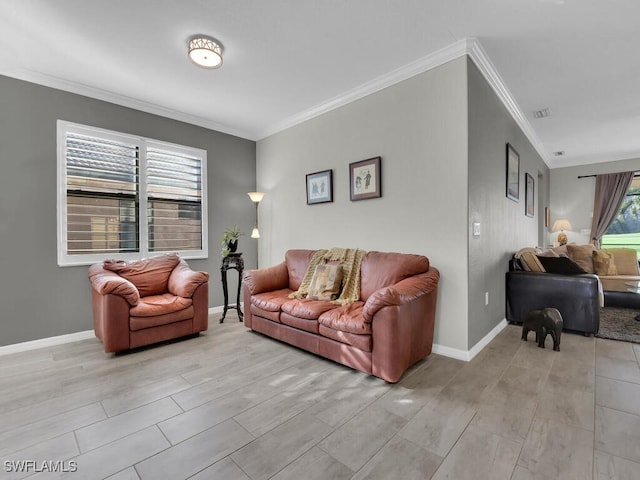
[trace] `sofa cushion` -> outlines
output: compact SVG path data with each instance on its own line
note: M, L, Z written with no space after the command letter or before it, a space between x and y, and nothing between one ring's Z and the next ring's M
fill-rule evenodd
M116 260L106 260L103 264L104 269L114 272L133 283L139 291L141 297L162 294L168 292L168 282L170 274L180 261L179 255L174 254L165 254L139 260L128 261Z
M262 317L262 318L270 320L277 323L281 323L280 319L281 311L270 311L264 310L260 308L253 304L251 304L249 308L251 313L256 316Z
M142 297L137 305L130 309L130 315L137 317L144 317L168 314L182 310L192 305L192 299L173 295L174 294L166 293L165 294Z
M367 352L372 352L372 335L368 334L360 335L333 329L319 324L319 334L323 336L344 344L349 345Z
M262 310L274 312L279 312L283 304L291 300L288 295L292 293L291 289L286 288L278 290L256 294L251 296L251 303Z
M325 300L315 300L308 298L302 299L291 299L285 303L282 304L281 311L293 316L306 319L317 319L325 312L338 308L338 305Z
M640 275L640 272L638 266L638 259L636 250L629 248L610 248L602 250L608 253L612 253L618 276L619 275Z
M545 268L538 258L535 248L530 250L526 251L520 253L520 261L522 266L525 271L540 272L545 272Z
M568 275L583 274L587 273L581 266L568 257L561 256L559 257L538 257L546 272L550 273Z
M617 268L613 258L613 254L602 250L594 250L592 258L593 259L594 271L597 275L602 276L613 276L617 275Z
M309 288L308 298L315 300L323 300L330 301L338 298L342 284L343 270L340 265L330 264L321 264L316 266Z
M295 316L282 312L280 316L280 323L296 328L296 329L306 331L311 333L318 334L318 323L317 319L312 319L302 318Z
M357 334L372 334L371 322L365 321L363 313L364 302L359 301L326 312L319 316L318 320L319 324L323 325L328 328L335 330Z
M191 320L194 316L194 309L192 305L182 310L161 315L140 317L132 316L129 319L130 330L134 331L171 324L185 320Z
M591 244L581 245L567 244L567 254L570 258L584 269L586 273L594 273L593 256L593 252L595 251L595 247Z
M361 287L360 300L366 301L369 296L378 289L395 284L400 281L411 276L417 275L428 271L430 267L428 258L422 255L391 253L370 251L364 257L361 264Z

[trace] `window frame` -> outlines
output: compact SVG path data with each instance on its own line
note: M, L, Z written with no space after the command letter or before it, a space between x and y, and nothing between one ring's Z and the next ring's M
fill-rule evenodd
M174 252L186 259L208 259L207 150L176 144L163 141L70 122L63 120L57 120L57 251L58 267L88 265L116 257L123 260L133 260L158 255L169 252ZM139 247L138 252L120 253L68 254L67 219L68 214L67 203L67 188L66 139L68 133L72 133L90 136L112 141L132 143L139 147L138 194L139 203L137 212ZM159 149L198 157L200 161L201 250L181 250L149 251L149 230L147 180L147 148Z

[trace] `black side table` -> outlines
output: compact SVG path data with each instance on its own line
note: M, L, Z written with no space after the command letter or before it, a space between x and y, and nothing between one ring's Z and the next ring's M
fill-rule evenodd
M240 307L240 295L244 265L244 262L242 258L242 253L231 253L223 258L221 267L220 267L224 298L224 307L223 314L219 323L223 323L228 309L236 309L238 313L239 321L243 321L243 313ZM238 271L239 276L236 303L237 304L229 306L228 301L227 270L234 269Z

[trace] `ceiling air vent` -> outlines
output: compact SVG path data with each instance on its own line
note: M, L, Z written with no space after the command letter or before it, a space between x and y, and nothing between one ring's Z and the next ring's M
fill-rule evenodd
M534 117L537 119L548 117L551 115L551 112L549 108L545 108L540 110L534 111Z

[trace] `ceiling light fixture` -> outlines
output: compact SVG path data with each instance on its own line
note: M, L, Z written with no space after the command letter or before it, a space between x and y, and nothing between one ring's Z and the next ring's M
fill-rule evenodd
M189 57L193 63L203 68L210 69L214 69L219 68L222 64L222 47L219 42L211 37L203 35L196 35L189 40L188 53Z

